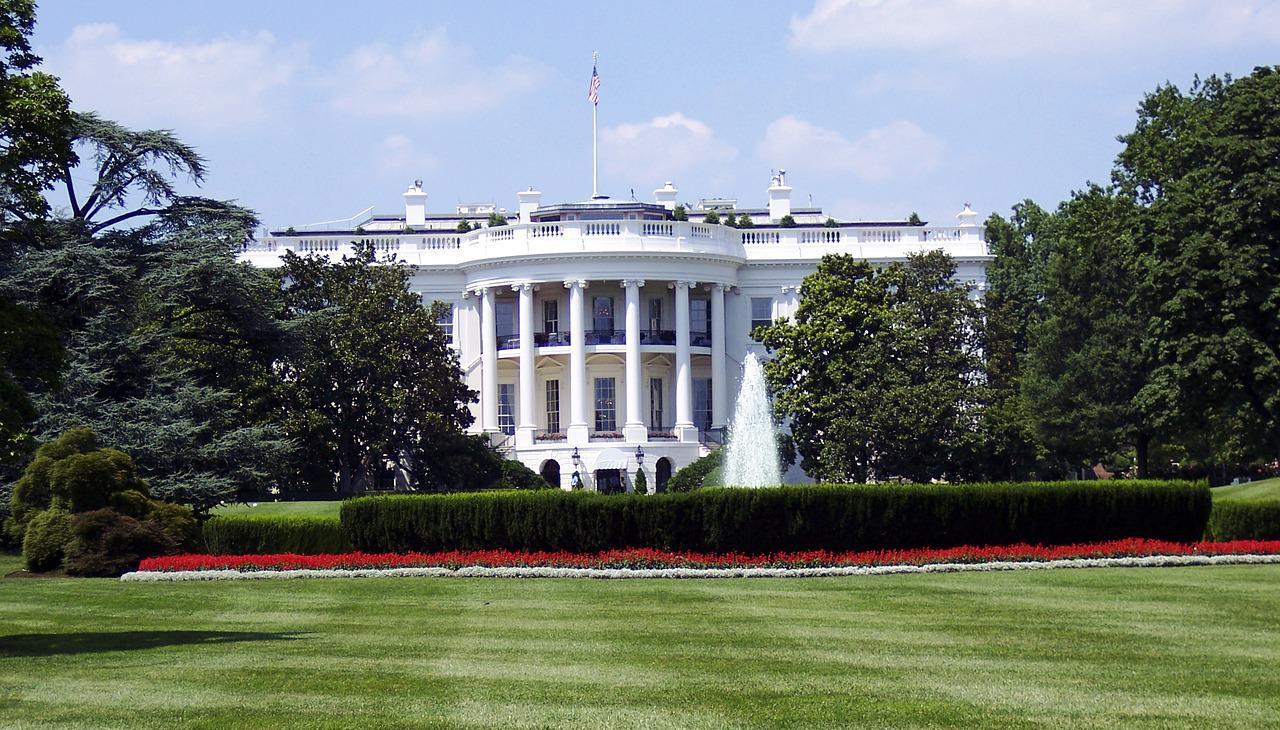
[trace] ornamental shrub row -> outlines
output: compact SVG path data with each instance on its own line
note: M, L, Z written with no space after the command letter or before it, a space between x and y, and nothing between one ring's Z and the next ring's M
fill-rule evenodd
M308 516L216 516L203 523L203 536L207 552L216 555L264 554L277 553L315 554L348 552L353 549L338 520L332 517Z
M1280 539L1280 500L1217 501L1213 504L1206 530L1206 538L1211 540L1266 539Z
M389 552L492 549L589 552L628 547L719 552L761 553L820 549L836 551L969 545L1064 544L1140 537L1193 543L1203 536L1212 498L1206 485L1181 482L1091 482L939 485L822 485L756 489L711 488L693 492L650 495L606 495L552 491L377 496L347 500L341 507L341 523L354 548L368 552Z

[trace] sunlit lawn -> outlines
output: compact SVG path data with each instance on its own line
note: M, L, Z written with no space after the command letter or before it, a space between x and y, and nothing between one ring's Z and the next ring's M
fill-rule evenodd
M1212 492L1215 501L1273 500L1280 500L1280 478L1269 479L1214 488Z
M244 503L224 505L211 510L213 515L258 516L278 516L282 515L299 516L327 516L338 517L341 500L325 501L269 502Z
M476 727L1243 728L1280 727L1280 566L1124 569L817 579L602 581L486 579L386 579L157 584L65 579L0 579L0 728L153 727L463 728ZM16 559L4 558L4 572L17 567Z

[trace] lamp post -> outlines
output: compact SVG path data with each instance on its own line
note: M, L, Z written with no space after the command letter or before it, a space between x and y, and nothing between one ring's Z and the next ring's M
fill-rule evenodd
M571 459L575 469L579 466L581 459L579 449L578 447L575 447L572 452Z
M638 445L635 452L635 457L638 465L643 465L643 460L645 455L642 446Z

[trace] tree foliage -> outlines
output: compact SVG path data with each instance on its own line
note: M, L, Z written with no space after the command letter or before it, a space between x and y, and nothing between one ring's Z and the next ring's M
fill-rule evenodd
M963 455L975 447L979 412L974 390L979 378L977 309L965 286L954 280L954 261L940 252L930 252L878 270L866 262L846 255L824 257L815 273L805 278L802 298L794 320L756 329L754 336L777 356L764 366L779 412L788 416L803 469L820 480L861 482L873 478L903 477L917 481L956 475L963 467Z
M1246 78L1215 77L1195 82L1186 94L1167 84L1143 98L1134 131L1120 139L1125 145L1113 174L1124 194L1142 209L1136 235L1143 273L1140 283L1152 310L1146 330L1155 366L1138 399L1161 427L1179 432L1192 453L1210 462L1268 460L1280 457L1280 112L1280 66L1258 68Z
M281 361L281 379L285 402L289 404L286 427L302 448L309 471L302 480L313 488L337 489L344 494L371 488L393 467L405 470L415 485L432 483L428 467L441 445L453 445L473 419L466 405L477 396L463 385L459 364L437 323L434 308L425 308L418 296L409 291L410 268L392 257L380 261L371 243L356 243L356 252L333 265L316 256L301 257L289 252L284 255L283 300L297 321L302 338L300 347Z

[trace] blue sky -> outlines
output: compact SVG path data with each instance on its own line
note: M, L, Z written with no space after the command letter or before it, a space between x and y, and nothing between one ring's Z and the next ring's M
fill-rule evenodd
M585 98L593 51L600 52L601 193L650 200L653 188L673 179L685 201L721 195L762 207L771 168L786 167L797 205L812 201L845 220L902 218L912 211L945 225L966 200L985 215L1028 197L1050 207L1090 180L1105 180L1141 96L1167 80L1185 89L1195 74L1246 74L1256 65L1280 62L1280 2L1249 0L1134 2L1019 0L759 2L353 3L246 1L101 3L61 0L41 6L34 43L79 109L93 110L135 128L172 128L207 157L211 171L203 193L253 207L273 227L343 218L371 205L386 213L401 210L400 194L412 179L422 177L432 211L448 211L459 202L491 201L515 210L515 192L536 185L548 203L586 198L591 189L591 109Z

